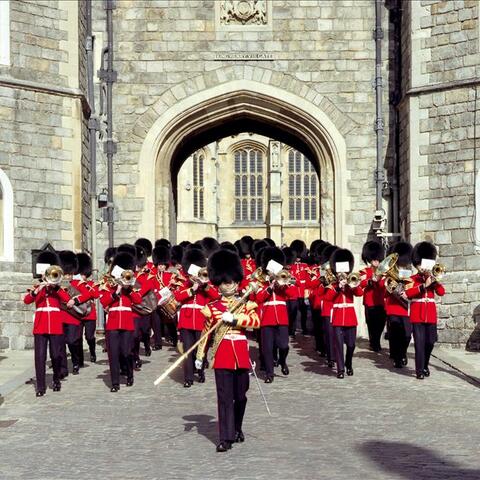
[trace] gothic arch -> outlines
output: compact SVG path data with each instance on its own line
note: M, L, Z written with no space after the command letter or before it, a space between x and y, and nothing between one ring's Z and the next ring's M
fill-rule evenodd
M250 122L257 125L267 125L297 142L315 163L317 169L328 168L332 169L335 195L333 218L335 237L330 240L345 244L348 234L345 227L345 212L350 206L346 188L346 147L344 135L354 127L354 123L327 99L293 77L261 68L241 67L236 66L212 71L173 87L162 95L156 103L136 121L133 133L133 141L142 142L139 163L140 180L137 185L136 196L144 199L144 208L138 233L153 238L162 235L175 236L175 210L174 185L171 178L175 176L174 158L183 147L183 159L195 149L191 138L212 130L236 119Z

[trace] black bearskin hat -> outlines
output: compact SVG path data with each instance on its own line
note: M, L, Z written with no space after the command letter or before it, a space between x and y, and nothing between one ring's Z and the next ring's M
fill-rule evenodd
M171 242L168 240L164 238L162 238L156 240L154 246L157 247L161 246L165 246L169 248L171 247Z
M211 255L216 251L220 249L220 247L219 243L215 238L211 237L204 237L200 242L203 249L207 258Z
M307 251L306 244L301 240L297 239L293 241L292 241L290 245L290 248L296 252L297 258L302 258L306 255Z
M333 273L337 273L336 268L336 263L341 262L349 262L349 273L353 271L354 261L354 257L351 251L347 249L336 249L332 254L330 258L330 267Z
M411 265L411 259L413 247L409 242L399 241L389 247L387 254L396 253L399 255L397 263L400 266L405 267Z
M252 248L253 240L250 236L245 236L235 242L235 244L239 252L240 257L245 259L247 255L251 255L252 253Z
M338 247L334 245L328 244L328 245L324 247L320 255L319 259L319 263L322 265L329 261L331 256L334 251L338 249Z
M224 250L228 250L237 254L238 254L238 251L236 246L230 242L228 241L223 241L225 242L221 242L220 247Z
M309 252L312 256L319 246L321 246L326 243L326 242L320 239L315 239L317 240L312 241L309 250Z
M59 266L60 264L60 260L58 255L57 252L54 252L46 250L47 251L41 251L38 255L36 259L36 263L39 264L44 264L55 265Z
M374 260L382 261L385 257L385 251L383 246L381 243L371 240L373 241L368 241L363 245L362 252L362 261L366 264Z
M275 241L272 239L268 237L265 237L263 240L271 247L275 247L276 245Z
M131 244L125 243L120 245L117 248L117 253L124 252L128 253L133 257L135 258L137 254L137 250L135 246Z
M234 282L239 283L243 278L243 271L239 256L234 252L227 250L219 250L214 253L211 256L208 260L208 277L213 284L217 286L223 283L229 283Z
M133 256L127 252L120 252L115 255L115 256L112 263L112 267L117 266L125 270L134 270L135 268L135 260L134 256Z
M187 240L185 240L179 243L179 245L183 248L187 248L190 244L191 246L191 242Z
M329 246L330 245L326 242L322 240L320 240L316 245L315 243L313 250L310 251L310 255L314 257L315 263L320 263L321 255L325 248Z
M170 248L164 245L160 245L155 247L152 252L152 258L153 262L157 267L159 264L164 265L169 265L170 263L171 257L170 252Z
M117 248L115 247L109 247L105 250L104 255L104 263L108 265L109 264L113 261L112 260L116 254L117 252Z
M61 265L60 265L63 270L65 274L70 274L72 275L76 273L78 269L78 260L76 254L72 251L67 250L63 250L58 253L60 260Z
M252 245L252 255L257 266L261 266L261 257L263 249L267 248L269 246L268 245L265 241L261 240L255 240Z
M136 253L135 257L136 265L139 267L144 267L147 263L148 259L146 251L140 246L136 245Z
M266 271L266 268L270 260L274 260L283 266L285 265L285 255L282 250L277 247L267 247L262 249L261 253L260 264L264 271Z
M170 253L172 264L181 264L182 262L183 255L184 251L184 248L180 245L175 245L171 247L170 252Z
M294 252L290 247L284 247L282 250L285 256L285 259L286 265L291 265L296 262L295 261L297 257L296 254L295 250Z
M91 276L93 266L91 256L86 253L82 252L77 254L78 265L78 269L77 273L83 275L87 277Z
M426 241L418 242L413 249L412 256L412 262L415 267L419 266L423 259L437 260L437 250L435 246L431 243Z
M182 266L186 273L192 264L194 264L200 267L205 267L207 264L207 260L203 250L196 248L192 248L184 251L182 262Z
M147 256L148 257L152 255L152 250L153 248L152 243L149 239L145 238L138 238L135 242L135 246L138 246L142 248L145 252Z

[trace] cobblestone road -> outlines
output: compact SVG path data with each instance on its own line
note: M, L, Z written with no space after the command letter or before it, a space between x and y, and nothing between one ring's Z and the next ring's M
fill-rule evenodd
M290 479L450 479L480 479L480 388L460 374L434 359L431 377L422 382L414 379L411 355L408 369L393 371L385 354L373 354L362 348L357 349L354 359L355 375L339 381L311 349L312 338L300 336L293 346L290 357L291 375L287 378L279 375L271 385L262 384L274 416L268 418L253 378L251 384L244 428L247 441L225 454L216 454L216 405L213 375L209 370L206 384L184 389L180 370L158 387L153 387L153 381L175 357L171 349L155 352L136 376L134 388L123 388L116 394L109 393L108 366L103 353L98 364L85 367L77 377L69 377L60 393L47 392L45 397L36 399L32 385L25 385L8 396L0 409L0 476L1 480L20 479Z

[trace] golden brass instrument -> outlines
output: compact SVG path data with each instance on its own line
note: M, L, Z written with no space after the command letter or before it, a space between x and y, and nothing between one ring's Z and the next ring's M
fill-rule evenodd
M360 278L360 274L356 272L353 272L349 274L347 278L347 283L351 289L355 288L359 286L361 282Z
M295 285L296 281L295 277L287 270L285 269L281 269L277 274L272 277L273 281L277 283L280 286L284 286Z
M207 283L209 281L207 267L202 267L196 276L192 275L191 274L191 278L194 283L198 283L199 285L203 285Z
M384 276L385 278L385 287L388 292L392 293L400 286L401 280L397 264L398 258L398 253L392 253L385 258L379 265L376 269L375 274L377 278Z
M250 279L253 281L258 282L262 284L267 282L269 281L269 277L267 273L263 271L264 270L260 267L259 267L250 275Z
M446 266L443 264L438 263L440 264L435 264L432 270L431 274L435 281L439 281L442 280L446 273Z
M321 269L326 273L323 277L325 285L330 285L334 282L336 281L336 277L330 267L329 262L325 262L321 267Z
M132 287L135 285L136 281L135 272L134 274L133 270L124 270L121 274L120 278L116 279L117 283L123 287Z
M59 285L62 281L64 276L64 272L60 266L53 265L49 267L48 267L44 275L44 282L48 285Z

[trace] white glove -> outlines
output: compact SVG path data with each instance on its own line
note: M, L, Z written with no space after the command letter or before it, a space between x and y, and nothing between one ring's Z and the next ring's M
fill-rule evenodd
M222 315L222 321L229 324L233 324L235 320L234 317L234 315L230 312L224 312Z
M195 367L197 370L201 370L203 367L203 361L199 359L196 359L195 362Z

